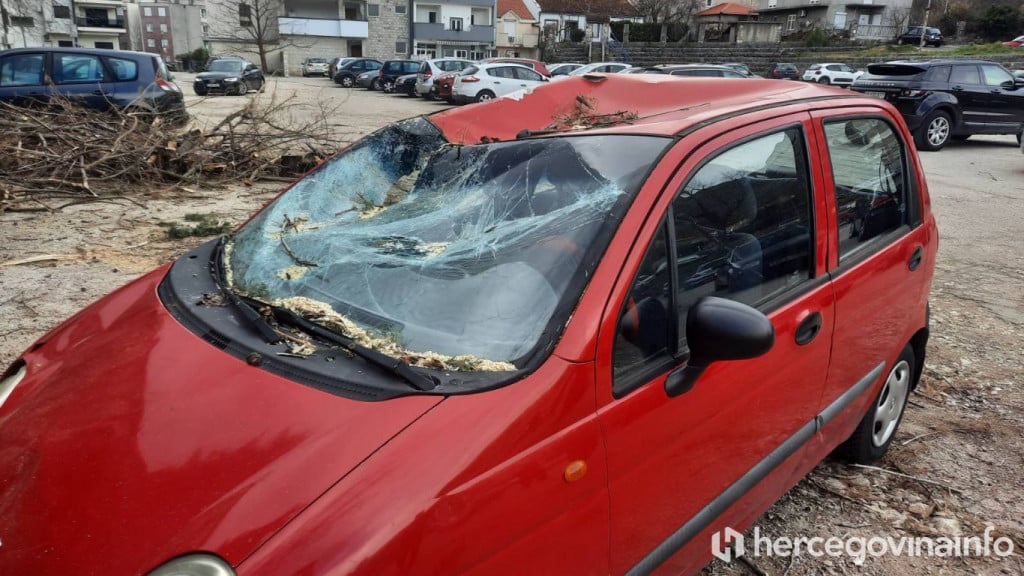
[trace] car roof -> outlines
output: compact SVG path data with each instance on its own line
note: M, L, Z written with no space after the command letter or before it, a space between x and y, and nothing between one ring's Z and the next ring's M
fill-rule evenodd
M538 72L535 69L522 63L509 61L505 62L493 62L477 63L473 65L479 69L489 69L495 67L502 67L511 66L523 68L536 72Z
M155 58L159 58L159 55L146 52L89 48L63 47L44 47L22 48L18 48L0 51L0 56L22 53L35 53L42 52L65 53L71 53L107 56L129 56Z
M524 130L544 133L544 129L566 113L566 103L583 100L590 104L588 111L595 117L616 115L625 111L637 116L628 121L600 128L587 129L589 133L642 134L672 136L724 116L806 102L841 99L867 106L887 105L878 99L813 83L758 79L690 78L656 74L604 74L571 77L519 93L516 98L499 98L485 105L449 109L432 115L428 118L440 128L450 142L460 144L477 144L484 137L500 140L513 140ZM645 94L642 100L636 98L636 94Z
M908 60L894 60L876 63L873 64L897 64L910 65L922 67L928 67L938 65L965 64L1000 64L989 60L966 58L961 59L941 58L937 59L923 60L918 61Z

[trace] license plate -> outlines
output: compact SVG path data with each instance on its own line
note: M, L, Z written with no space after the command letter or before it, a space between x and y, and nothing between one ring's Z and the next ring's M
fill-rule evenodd
M882 92L872 91L866 91L865 93L866 95L882 99L886 99L886 93Z
M208 82L207 85L209 87L219 87L221 83L217 82Z

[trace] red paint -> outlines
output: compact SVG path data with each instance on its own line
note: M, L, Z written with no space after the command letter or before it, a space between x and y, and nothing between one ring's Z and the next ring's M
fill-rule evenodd
M380 402L359 402L327 394L248 365L200 339L173 320L154 293L166 267L120 289L53 330L23 355L29 374L0 409L0 575L143 574L174 556L195 551L215 552L247 576L346 574L620 574L632 566L871 368L869 357L891 360L925 322L925 309L938 238L924 180L918 175L924 223L895 244L768 313L777 333L774 349L756 359L712 364L691 392L669 399L662 388L666 373L619 399L611 395L611 358L618 315L648 243L681 184L717 149L767 130L800 125L808 143L815 208L815 276L837 271L836 213L820 120L835 116L869 114L890 117L907 143L911 167L922 173L908 133L895 111L885 102L804 83L624 76L601 79L569 78L525 96L436 114L430 118L455 142L475 143L483 136L511 140L521 129L540 130L584 94L598 115L634 109L639 119L603 132L686 135L669 148L647 179L584 292L553 354L525 379L491 391L453 397L415 396ZM662 573L694 573L710 559L710 534L726 526L745 528L854 428L877 386L720 515L658 570ZM822 336L802 348L793 342L796 326L813 310L823 314ZM906 260L917 245L926 248L919 272L907 273ZM744 112L751 101L778 106Z

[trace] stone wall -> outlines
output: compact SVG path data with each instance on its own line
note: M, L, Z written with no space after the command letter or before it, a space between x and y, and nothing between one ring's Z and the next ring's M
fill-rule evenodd
M333 37L307 36L282 36L281 41L285 47L283 51L283 64L288 76L301 76L301 63L307 58L312 58L316 57L330 59L349 55L348 49L349 39Z
M368 16L368 32L369 38L363 41L363 56L377 59L381 61L408 57L411 49L411 40L409 34L409 25L411 14L410 3L405 0L370 0L368 4L379 4L379 16ZM395 6L402 6L406 8L405 13L396 13ZM404 43L404 52L398 52L396 43Z

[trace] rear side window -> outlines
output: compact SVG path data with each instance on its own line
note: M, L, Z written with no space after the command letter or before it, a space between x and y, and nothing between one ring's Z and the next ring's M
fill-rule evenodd
M403 73L406 74L416 73L419 69L419 63L415 62L403 62L402 65Z
M521 80L535 81L538 82L542 81L542 76L537 72L530 69L519 67L513 67L512 70L516 77Z
M101 57L90 55L55 53L53 57L53 79L56 84L91 83L109 81L100 58Z
M649 246L622 311L613 356L614 392L619 396L687 349L685 325L688 308L701 297L712 295L731 299L760 307L813 276L813 232L810 190L803 133L798 127L767 134L718 153L692 175L675 200L661 230Z
M8 87L38 85L43 84L44 68L44 54L19 54L0 59L0 87Z
M936 66L929 69L924 78L928 81L944 83L949 81L951 66Z
M104 58L116 81L132 81L137 79L138 75L138 64L133 60L121 58L109 57ZM161 71L160 77L167 77ZM162 65L158 65L162 69Z
M885 245L872 241L898 229L910 221L908 204L909 190L906 166L906 154L900 138L890 124L879 118L856 118L826 123L824 127L832 169L836 202L840 265L855 255L871 254Z
M369 71L370 70L377 70L381 68L382 64L378 62L372 61L365 61L364 64L365 70Z
M957 65L952 67L950 82L956 84L972 84L976 85L981 83L978 72L977 66L973 65Z
M430 72L430 65L428 62L424 61L420 66L418 70L419 73L425 73L423 74ZM439 66L439 69L444 70L443 66Z

